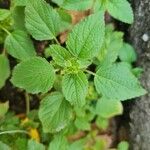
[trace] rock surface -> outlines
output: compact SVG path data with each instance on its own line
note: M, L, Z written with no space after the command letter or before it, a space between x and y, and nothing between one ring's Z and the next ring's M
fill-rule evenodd
M130 120L131 118L130 127L130 136L131 150L150 150L150 0L130 0L133 5L135 20L134 24L130 27L129 33L129 37L130 43L134 46L137 51L139 57L138 58L138 66L141 66L144 70L143 75L141 79L143 86L147 89L148 93L148 94L144 96L137 99L132 106L130 113Z

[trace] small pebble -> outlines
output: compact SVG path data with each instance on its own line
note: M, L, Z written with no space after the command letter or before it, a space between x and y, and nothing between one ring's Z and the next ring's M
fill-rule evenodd
M143 41L146 42L150 39L149 38L148 34L144 34L142 37Z

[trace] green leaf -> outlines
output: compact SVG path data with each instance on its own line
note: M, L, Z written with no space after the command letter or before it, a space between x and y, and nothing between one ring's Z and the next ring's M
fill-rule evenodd
M135 62L137 60L137 56L135 51L133 47L130 45L126 43L125 42L123 46L120 50L119 55L120 60L123 61L130 63Z
M88 94L86 98L89 100L94 100L98 99L99 96L98 95L97 91L95 89L93 81L90 81L89 83Z
M62 85L62 87L63 93L65 97L72 105L76 105L80 107L83 107L81 106L85 105L85 99L88 89L88 81L86 75L82 72L81 71L76 74L65 74L63 78Z
M85 124L89 124L88 127L90 124L89 123L94 119L95 115L95 107L92 105L91 107L88 102L84 107L80 107L76 106L74 107L74 111L76 115L76 119L79 123L80 125L80 121L83 125L81 126L84 126L84 125L82 122L83 119L83 122L87 122ZM78 127L80 128L79 125ZM85 125L86 126L88 125Z
M9 108L9 102L8 101L4 103L0 103L0 118L4 116L7 112Z
M22 30L26 31L25 24L25 13L24 15L25 8L23 7L15 7L12 12L13 22L13 26L15 30Z
M106 27L105 40L98 56L98 60L100 61L101 65L103 64L107 64L115 62L118 56L120 48L122 47L123 43L123 33L121 32L112 31L114 30L112 26L113 25L110 25Z
M73 57L71 57L65 61L65 72L69 74L69 73L73 74L77 74L79 71L79 70L87 68L87 66L88 66L92 63L88 60L82 59L77 59L72 56Z
M129 68L126 64L122 63L118 63L107 66L104 66L100 67L96 73L95 80L94 78L94 83L96 87L97 92L108 98L112 99L121 100L125 100L141 96L142 95L146 94L146 92L140 85L140 84L136 78L131 72Z
M133 15L133 12L131 7L128 1L126 0L109 0L106 5L108 12L115 18L123 22L131 24L131 22L132 24L134 19Z
M52 133L61 131L63 129L69 124L71 119L72 119L72 110L70 104L64 99L62 94L58 92L54 92L47 96L42 100L39 112L39 117L42 123L44 132L48 132Z
M72 25L72 18L68 11L60 8L58 9L57 10L57 11L62 21L62 26L61 24L62 28L61 27L62 30L69 29Z
M129 150L129 146L128 142L124 141L123 141L119 143L117 149L118 150Z
M96 140L95 144L92 146L94 150L114 150L112 149L107 148L109 147L108 144L109 146L109 142L103 137L98 137Z
M74 27L71 33L70 33L66 43L67 43L67 47L72 54L76 57L86 59L90 59L97 55L102 45L102 43L104 39L104 29L105 31L104 18L103 13L96 13L92 15L91 15L82 21Z
M83 108L76 106L74 108L75 115L76 113L76 117L83 118L87 117L86 116L86 112L84 108L82 107Z
M44 145L33 140L29 140L28 143L27 150L45 150L45 149Z
M63 67L65 67L67 62L66 61L72 57L70 53L64 48L58 45L51 45L50 48L50 53L54 60L57 64Z
M62 7L68 10L75 10L79 11L86 10L92 7L93 1L91 0L64 0L63 5L62 3Z
M27 2L27 0L14 0L14 5L17 6L26 6Z
M68 144L67 140L63 135L59 134L57 135L55 135L54 138L50 143L48 150L67 150L68 148Z
M144 70L142 69L144 68L137 67L135 68L133 68L132 71L134 75L138 78L140 78Z
M93 1L91 0L52 0L52 1L61 7L68 10L72 10L81 11L89 9L92 7Z
M10 14L10 10L4 9L0 9L0 21L2 21L6 19L10 16L11 12Z
M5 85L5 81L6 81L10 74L10 70L9 61L5 55L1 54L0 57L0 89Z
M96 12L100 11L100 10L105 12L106 8L107 1L105 0L95 0L93 7L93 11Z
M53 88L57 91L62 91L62 77L63 77L60 73L59 75L57 74L54 84Z
M13 142L13 148L19 150L26 150L27 148L27 146L28 138L20 137L16 137L18 138L14 141ZM14 142L15 142L15 143L14 144Z
M68 150L83 150L86 143L86 139L80 139L74 142L70 145Z
M96 125L100 128L104 130L106 130L107 129L109 124L109 120L107 118L103 118L100 116L98 116L96 120ZM106 106L105 107L106 109Z
M90 124L86 118L82 117L77 117L75 121L75 125L78 129L83 130L89 131L91 129Z
M11 148L7 145L4 143L0 141L0 150L11 150Z
M23 60L28 59L36 55L36 53L32 42L30 38L25 31L17 30L15 31L11 34L8 36L7 37L5 41L5 47L8 53L12 56L18 59Z
M117 115L121 115L123 112L123 107L120 101L115 100L106 98L107 97L103 97L99 99L96 106L96 113L100 116L104 118L109 118L113 117Z
M29 32L35 39L40 40L46 40L55 39L55 38L61 30L61 22L62 22L61 18L60 18L58 13L48 4L43 0L31 0L33 1L29 1L26 7L25 11L25 15L26 27Z
M68 11L61 8L59 8L58 10L57 8L57 13L58 11L59 15L62 19L64 21L69 24L73 23L72 22L72 18Z
M83 59L79 59L76 61L78 64L80 69L84 69L88 67L88 66L92 64L92 61Z
M52 87L54 82L55 76L54 69L51 64L47 62L44 58L39 57L35 57L33 58L32 58L22 62L15 67L13 71L13 76L12 74L11 82L16 86L20 88L21 88L25 89L28 93L32 93L35 94L41 92L41 93L45 93L49 91Z

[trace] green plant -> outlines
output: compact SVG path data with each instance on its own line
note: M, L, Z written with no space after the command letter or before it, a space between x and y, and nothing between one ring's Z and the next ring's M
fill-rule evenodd
M52 139L48 147L47 140L44 141L49 150L56 150L61 148L61 150L72 150L79 149L92 150L107 149L107 142L102 138L97 137L97 132L91 130L91 122L94 121L100 129L106 129L109 123L109 119L114 116L122 114L123 110L121 101L128 100L145 94L147 92L141 87L137 77L140 73L140 68L132 68L132 64L136 59L136 54L133 48L128 44L123 42L123 33L115 31L113 25L105 25L104 14L106 10L115 18L127 23L133 23L133 14L129 3L125 0L98 0L94 1L90 0L52 0L60 7L55 9L43 0L21 1L14 0L10 10L1 10L1 22L12 15L10 19L13 23L10 29L0 24L0 28L8 34L5 40L3 54L0 55L0 68L2 68L0 74L0 88L3 87L10 74L10 69L7 56L8 54L17 59L18 63L14 68L12 72L11 82L18 88L25 90L27 103L27 115L30 115L29 108L29 94L37 94L41 99L40 107L38 112L39 120L35 120L31 117L30 126L37 128L41 126L34 124L42 122L42 129L41 133L45 139ZM76 10L80 11L90 9L92 13L78 24L73 27L70 21L70 16L66 10ZM29 34L36 40L42 41L46 40L51 41L50 46L45 49L45 57L38 56L32 41ZM69 144L66 137L75 133L79 130L88 131L88 133L84 138L73 143ZM56 37L65 30L69 30L69 32L65 46L62 46ZM41 150L45 149L43 145L32 140L28 140L27 149L37 149ZM89 146L88 142L91 138L95 138L93 144ZM24 142L23 143L25 146L27 142L23 140L24 137L20 137ZM0 146L7 147L3 142ZM51 58L50 62L45 58ZM46 134L52 135L53 139ZM19 129L21 128L19 124Z

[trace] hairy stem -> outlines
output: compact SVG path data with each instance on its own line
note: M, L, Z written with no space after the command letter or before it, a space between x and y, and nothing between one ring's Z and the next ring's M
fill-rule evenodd
M27 131L23 130L9 130L11 131L6 131L0 132L0 135L7 134L22 133L29 134Z
M56 37L54 39L57 44L60 45L60 44Z
M94 72L87 70L84 71L94 76L96 76L96 74Z

